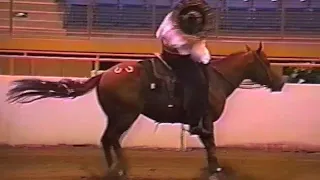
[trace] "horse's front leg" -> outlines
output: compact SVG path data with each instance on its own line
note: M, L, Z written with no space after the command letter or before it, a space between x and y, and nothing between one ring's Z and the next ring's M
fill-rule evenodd
M202 136L200 135L199 137L203 144L205 148L207 155L208 170L210 174L214 174L222 171L222 169L220 165L216 156L216 146L214 140L214 135L208 136Z
M216 148L214 136L214 129L213 123L211 117L209 117L209 116L205 118L203 124L204 128L205 128L213 132L212 134L208 136L206 135L199 135L199 137L205 148L207 155L208 169L210 176L213 175L213 176L218 174L218 173L222 171L222 169L220 165L216 156Z

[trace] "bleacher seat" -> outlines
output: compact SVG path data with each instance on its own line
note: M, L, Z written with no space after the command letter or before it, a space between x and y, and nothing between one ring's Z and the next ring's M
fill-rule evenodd
M216 17L217 11L220 11L221 13L221 10L224 6L224 2L220 0L206 0L206 1L210 7L212 11L213 14L214 12L214 18L217 18ZM213 28L208 34L209 36L213 36L217 35L214 33L216 33L215 29L216 23L215 25L216 21L215 19L214 20Z
M66 14L64 18L64 27L69 30L76 30L83 29L87 28L88 21L87 16L88 15L87 12L88 4L84 1L67 0L65 6L65 10Z
M228 9L237 10L248 10L246 9L250 8L251 4L251 1L235 0L225 0L225 4Z
M211 6L209 7L216 8L218 5L218 7L223 4L223 2L219 0L206 0L206 2Z
M309 3L310 14L311 14L309 18L310 22L309 23L310 28L310 33L319 35L320 33L320 1L318 0L311 0L310 5Z
M155 6L156 12L155 16L156 20L155 19L156 23L156 27L158 28L165 17L172 9L172 5L173 5L171 1L172 0L155 0L154 4Z
M90 1L88 0L65 0L66 5L67 4L78 5L89 5L90 3Z
M237 1L233 0L226 0L225 5L220 13L220 20L219 27L220 25L220 30L223 34L224 31L225 33L232 32L237 32L241 31L250 30L250 26L252 23L250 8L251 8L251 2L247 2L242 0Z
M317 23L320 23L320 0L312 0L310 4L310 8L312 8L313 12L313 16L317 21L318 19Z
M252 17L252 23L254 23L250 26L254 29L251 30L259 31L265 33L275 34L280 32L281 30L281 8L280 3L279 1L263 0L255 0L254 2L253 0Z
M291 9L300 9L307 8L309 3L308 0L307 1L293 0L282 0L282 5L283 3L284 8Z
M291 34L299 34L312 33L316 30L315 28L317 23L317 19L313 17L314 15L313 9L310 7L310 3L308 1L292 0L284 0L283 3L286 12L285 17L286 18L285 25L285 31ZM319 31L319 26L318 29Z
M94 8L93 19L93 27L94 29L105 30L111 29L118 26L120 17L119 15L120 11L119 12L118 4L117 0L96 0Z
M253 2L253 6L254 8L265 9L278 9L282 7L279 5L281 5L279 1L263 0L254 0Z
M147 30L147 31L152 29L152 6L148 6L145 0L119 0L120 6L120 23L122 28L126 31L135 30L139 30L143 31Z
M311 9L312 8L315 8L320 9L320 1L318 0L312 0L310 4Z

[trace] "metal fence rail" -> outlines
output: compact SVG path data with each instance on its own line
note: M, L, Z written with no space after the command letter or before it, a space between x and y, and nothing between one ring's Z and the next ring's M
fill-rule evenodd
M156 29L159 25L164 17L170 10L174 1L170 0L2 0L0 3L0 33L10 35L14 37L19 36L48 36L58 38L74 37L81 38L121 36L136 36L153 37ZM265 37L267 36L279 38L320 38L320 0L308 0L304 1L298 0L208 0L215 14L215 18L214 31L209 35L213 38L226 36L245 37Z

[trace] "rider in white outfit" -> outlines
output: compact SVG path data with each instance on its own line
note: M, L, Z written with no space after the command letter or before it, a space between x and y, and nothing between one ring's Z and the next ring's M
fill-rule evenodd
M177 50L180 55L190 55L194 61L205 64L208 64L210 61L210 55L209 51L206 46L206 41L202 39L202 40L189 37L182 32L173 25L172 12L170 12L164 19L161 24L156 33L156 37L162 41L164 45L172 48Z
M185 100L187 103L187 118L189 122L191 134L204 135L211 135L211 132L205 127L199 125L205 114L208 102L208 87L206 67L209 63L211 58L209 51L206 47L206 41L198 37L187 35L174 25L173 12L172 10L164 19L156 32L156 37L161 40L163 48L163 56L165 60L175 63L180 65L170 65L172 66L176 66L176 74L187 88L185 90ZM199 26L197 16L193 16L190 21L190 15L185 22L188 27L194 28ZM189 63L193 61L197 63Z

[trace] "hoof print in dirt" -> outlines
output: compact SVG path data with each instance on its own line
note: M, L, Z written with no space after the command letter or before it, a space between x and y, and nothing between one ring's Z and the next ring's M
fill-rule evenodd
M208 177L208 180L220 180L222 179L218 177L220 176L216 173Z
M210 174L204 175L199 179L204 180L233 180L235 179L231 179L226 176L222 173L216 173L209 175Z
M106 176L105 180L128 180L127 176L123 174L120 172L116 173L111 173Z
M209 169L202 169L203 171L202 176L201 174L200 180L238 180L234 177L236 177L235 172L230 168L225 168L225 167L221 169L221 171L213 173L209 173L208 170Z

